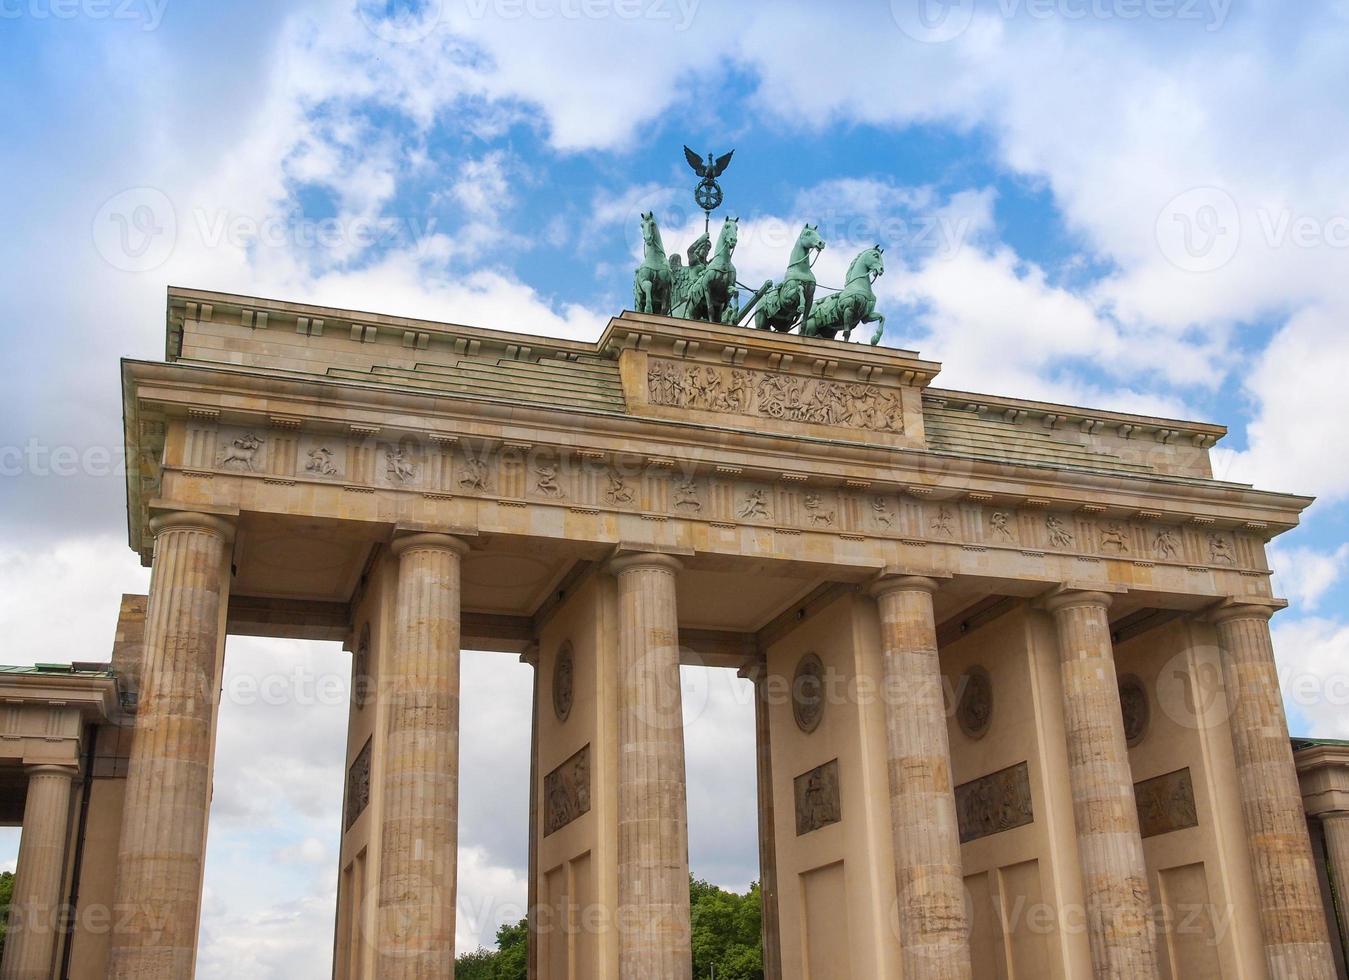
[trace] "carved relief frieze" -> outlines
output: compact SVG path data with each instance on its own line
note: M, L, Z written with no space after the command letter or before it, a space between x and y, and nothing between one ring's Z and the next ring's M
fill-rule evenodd
M1073 547L1075 536L1073 531L1065 519L1059 515L1050 513L1045 516L1045 525L1050 545L1056 548L1065 549Z
M1107 521L1100 526L1099 533L1100 550L1106 554L1126 554L1130 552L1130 545L1125 527L1118 521Z
M227 437L220 451L218 464L221 469L252 473L262 472L264 440L251 432Z
M792 692L793 716L800 730L807 734L813 733L820 725L825 708L825 668L819 656L814 653L807 653L799 662L793 679Z
M648 367L648 391L651 404L672 407L879 431L904 432L902 405L898 394L869 383L846 382L700 364L687 364L653 358Z
M703 503L701 490L698 481L691 476L682 476L677 478L674 487L674 510L679 514L687 516L699 514L703 511Z
M353 657L351 692L352 702L357 709L363 709L369 702L373 693L374 679L371 674L371 625L367 623L363 625Z
M1152 542L1153 552L1157 558L1168 561L1174 560L1179 556L1181 547L1181 540L1175 529L1164 525L1158 526Z
M1198 826L1199 822L1190 769L1187 768L1136 783L1134 787L1141 833L1142 837L1147 838Z
M591 807L590 764L590 745L588 744L546 776L544 783L545 837L553 834L590 811Z
M345 829L350 830L356 821L367 808L370 800L372 740L368 740L349 768L346 791L345 822Z
M968 669L960 678L956 714L957 723L963 733L969 738L978 739L987 734L991 725L993 710L993 691L991 675L984 667L976 665Z
M319 445L311 448L305 453L304 473L309 476L330 477L338 477L342 474L334 450L326 446Z
M392 485L412 485L416 483L419 470L419 463L412 448L406 443L384 446L385 475Z
M803 503L807 517L807 522L811 528L832 528L836 525L837 509L833 507L818 493L807 493L804 498Z
M773 516L768 491L760 487L751 487L746 490L741 497L736 512L737 518L741 520L772 520Z
M897 515L893 502L890 497L880 494L873 494L870 499L870 510L875 527L881 530L892 530L896 527Z
M1034 819L1028 764L1024 762L957 786L955 792L961 844L1031 824Z
M484 454L474 452L466 447L464 453L462 469L459 471L457 483L460 489L483 493L488 492L492 489L489 465Z
M1123 725L1126 741L1129 747L1134 747L1141 743L1146 736L1151 717L1150 703L1145 683L1137 675L1122 675L1119 680L1119 692Z
M796 777L794 781L795 810L797 837L801 836L842 821L838 760L836 759Z
M569 718L574 701L574 684L575 666L574 651L571 642L567 641L560 649L555 660L553 674L552 697L555 716L560 723L565 723Z
M990 539L995 542L1013 543L1017 540L1014 531L1016 526L1012 514L1005 510L995 510L990 513L989 518Z

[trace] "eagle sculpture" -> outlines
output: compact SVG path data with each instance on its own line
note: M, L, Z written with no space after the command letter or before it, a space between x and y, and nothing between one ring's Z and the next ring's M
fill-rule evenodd
M729 164L734 153L734 149L718 158L714 158L713 154L709 153L705 163L699 154L698 154L685 145L684 150L687 160L696 175L706 181L712 181L724 173Z

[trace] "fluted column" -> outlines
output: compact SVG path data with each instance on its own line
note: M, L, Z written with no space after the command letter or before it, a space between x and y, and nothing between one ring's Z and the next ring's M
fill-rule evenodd
M767 669L764 657L761 653L752 663L740 672L741 676L753 682L755 691L756 761L761 903L761 935L765 980L781 980L781 944L776 856L776 821L773 795L774 791Z
M619 619L619 783L618 787L619 973L621 980L691 980L686 783L676 601L676 574L682 566L674 557L656 554L637 554L614 559L609 568L618 577Z
M469 549L460 539L440 534L414 534L394 540L392 551L399 561L391 643L381 665L380 692L386 702L385 729L381 752L383 776L376 974L382 980L437 980L454 977L458 815L461 556Z
M2 980L49 980L54 970L62 886L69 829L71 785L77 771L71 766L38 765L28 768L27 792L14 887L10 907L3 962L0 971Z
M539 862L538 855L539 787L538 754L540 694L539 647L537 643L532 643L521 656L521 662L528 664L532 672L532 694L529 777L530 781L529 802L527 909L527 955L526 974L527 980L537 980L539 974L538 893Z
M1349 812L1328 812L1320 816L1325 841L1326 853L1330 866L1329 871L1334 893L1338 900L1339 925L1342 935L1349 934Z
M1151 902L1122 716L1108 617L1110 595L1087 591L1063 591L1051 597L1046 604L1057 626L1070 777L1085 896L1088 932L1095 977L1101 980L1139 980L1158 977L1155 930L1151 915Z
M1218 629L1230 727L1249 852L1255 881L1267 964L1272 980L1334 980L1335 970L1280 690L1269 627L1272 606L1234 604L1216 611L1212 617Z
M902 975L933 980L968 980L971 976L969 937L947 727L932 598L939 584L929 578L888 576L872 586L880 613L891 819L894 844Z
M211 769L223 634L222 613L228 599L232 523L211 515L175 511L152 520L155 550L146 626L140 696L128 772L118 863L115 910L118 927L112 933L108 976L124 980L182 980L193 975L199 919L203 866L212 777Z

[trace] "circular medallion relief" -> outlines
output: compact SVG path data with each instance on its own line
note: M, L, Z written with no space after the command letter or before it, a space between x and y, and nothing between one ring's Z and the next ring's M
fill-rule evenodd
M814 653L808 653L801 659L796 670L792 687L793 714L798 727L807 734L814 732L821 722L825 704L824 677L824 667L820 658Z
M364 707L370 699L372 680L370 676L370 662L371 630L368 622L362 628L353 659L353 670L351 694L355 706L359 709Z
M993 696L991 676L984 667L976 665L968 669L961 679L961 688L956 710L956 719L961 730L968 738L981 739L990 729L993 707Z
M1119 691L1125 738L1128 746L1133 747L1137 745L1144 739L1149 726L1151 709L1146 687L1142 679L1135 675L1122 675L1119 681Z
M558 722L565 722L568 718L574 702L574 656L571 642L567 641L560 649L555 659L553 677L553 705Z

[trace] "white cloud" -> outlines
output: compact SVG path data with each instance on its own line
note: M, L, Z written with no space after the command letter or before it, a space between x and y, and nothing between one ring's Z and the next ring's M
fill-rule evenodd
M1349 739L1349 625L1340 619L1310 618L1283 620L1275 618L1272 627L1281 684L1294 735L1322 738Z
M1317 608L1321 599L1340 579L1349 563L1349 544L1344 544L1332 551L1326 552L1307 547L1283 547L1276 541L1269 550L1269 557L1274 573L1274 585L1277 593L1291 599L1298 610L1311 611Z

